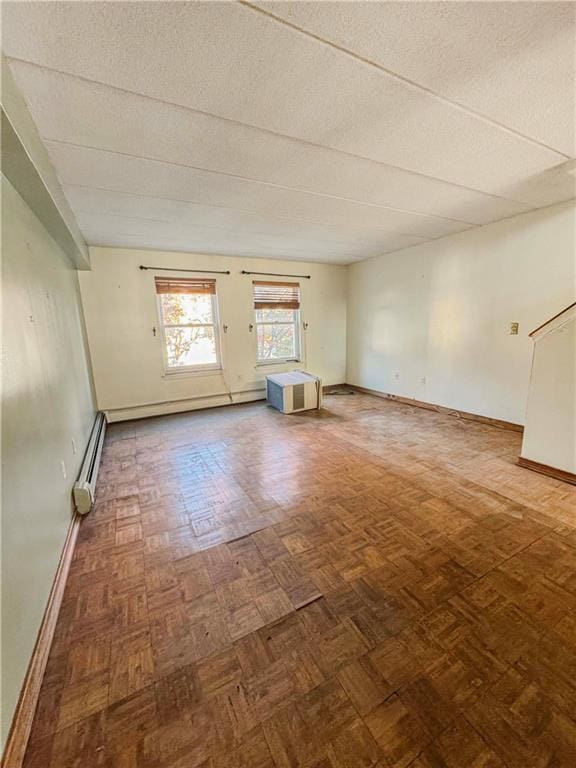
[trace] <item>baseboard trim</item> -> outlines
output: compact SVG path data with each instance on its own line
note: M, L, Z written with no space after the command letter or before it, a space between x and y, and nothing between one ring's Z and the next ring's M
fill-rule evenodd
M464 420L468 420L499 428L522 433L525 428L521 425L506 421L443 406L387 393L354 385L347 384L351 389L362 393L416 407L456 417Z
M522 467L556 479L576 486L576 474L544 464L519 456L517 462L517 464Z
M259 388L242 392L233 392L229 395L222 393L183 399L149 403L104 410L108 423L126 421L206 409L240 404L265 399L265 388Z
M260 387L255 389L231 392L230 394L222 393L182 399L148 403L144 404L104 410L108 423L134 420L192 411L236 405L265 400L266 396L265 387ZM344 386L344 383L324 386L323 391Z
M60 559L46 606L38 634L13 718L2 760L2 768L20 768L23 762L50 650L78 533L81 517L75 513L70 523Z

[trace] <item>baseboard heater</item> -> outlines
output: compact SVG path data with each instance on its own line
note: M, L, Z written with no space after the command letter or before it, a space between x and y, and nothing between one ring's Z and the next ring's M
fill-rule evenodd
M74 502L78 513L83 515L90 511L94 502L96 485L101 455L103 447L106 428L106 418L104 412L100 411L96 416L78 479L74 486L73 493Z

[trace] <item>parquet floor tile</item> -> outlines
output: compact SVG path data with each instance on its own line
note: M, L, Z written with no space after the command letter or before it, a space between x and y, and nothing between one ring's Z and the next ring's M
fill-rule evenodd
M286 417L260 403L109 426L94 507L81 526L25 760L25 768L457 768L574 768L576 761L576 489L515 466L521 438L517 433L362 395L327 398L324 411Z

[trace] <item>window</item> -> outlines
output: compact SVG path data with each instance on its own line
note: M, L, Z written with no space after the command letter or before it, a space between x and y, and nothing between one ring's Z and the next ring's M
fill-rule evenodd
M220 368L220 353L217 323L216 280L156 277L155 281L161 329L165 368L167 373Z
M258 363L295 361L300 359L300 337L299 328L300 288L298 283L283 283L254 281L253 285L256 322L257 350Z

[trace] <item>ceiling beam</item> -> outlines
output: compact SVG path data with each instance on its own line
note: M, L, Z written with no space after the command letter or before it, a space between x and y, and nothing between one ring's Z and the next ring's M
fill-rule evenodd
M14 81L6 60L2 56L1 67L2 84L1 109L2 172L37 216L57 243L72 261L77 269L86 270L91 269L88 249L50 161L47 152L23 99Z

